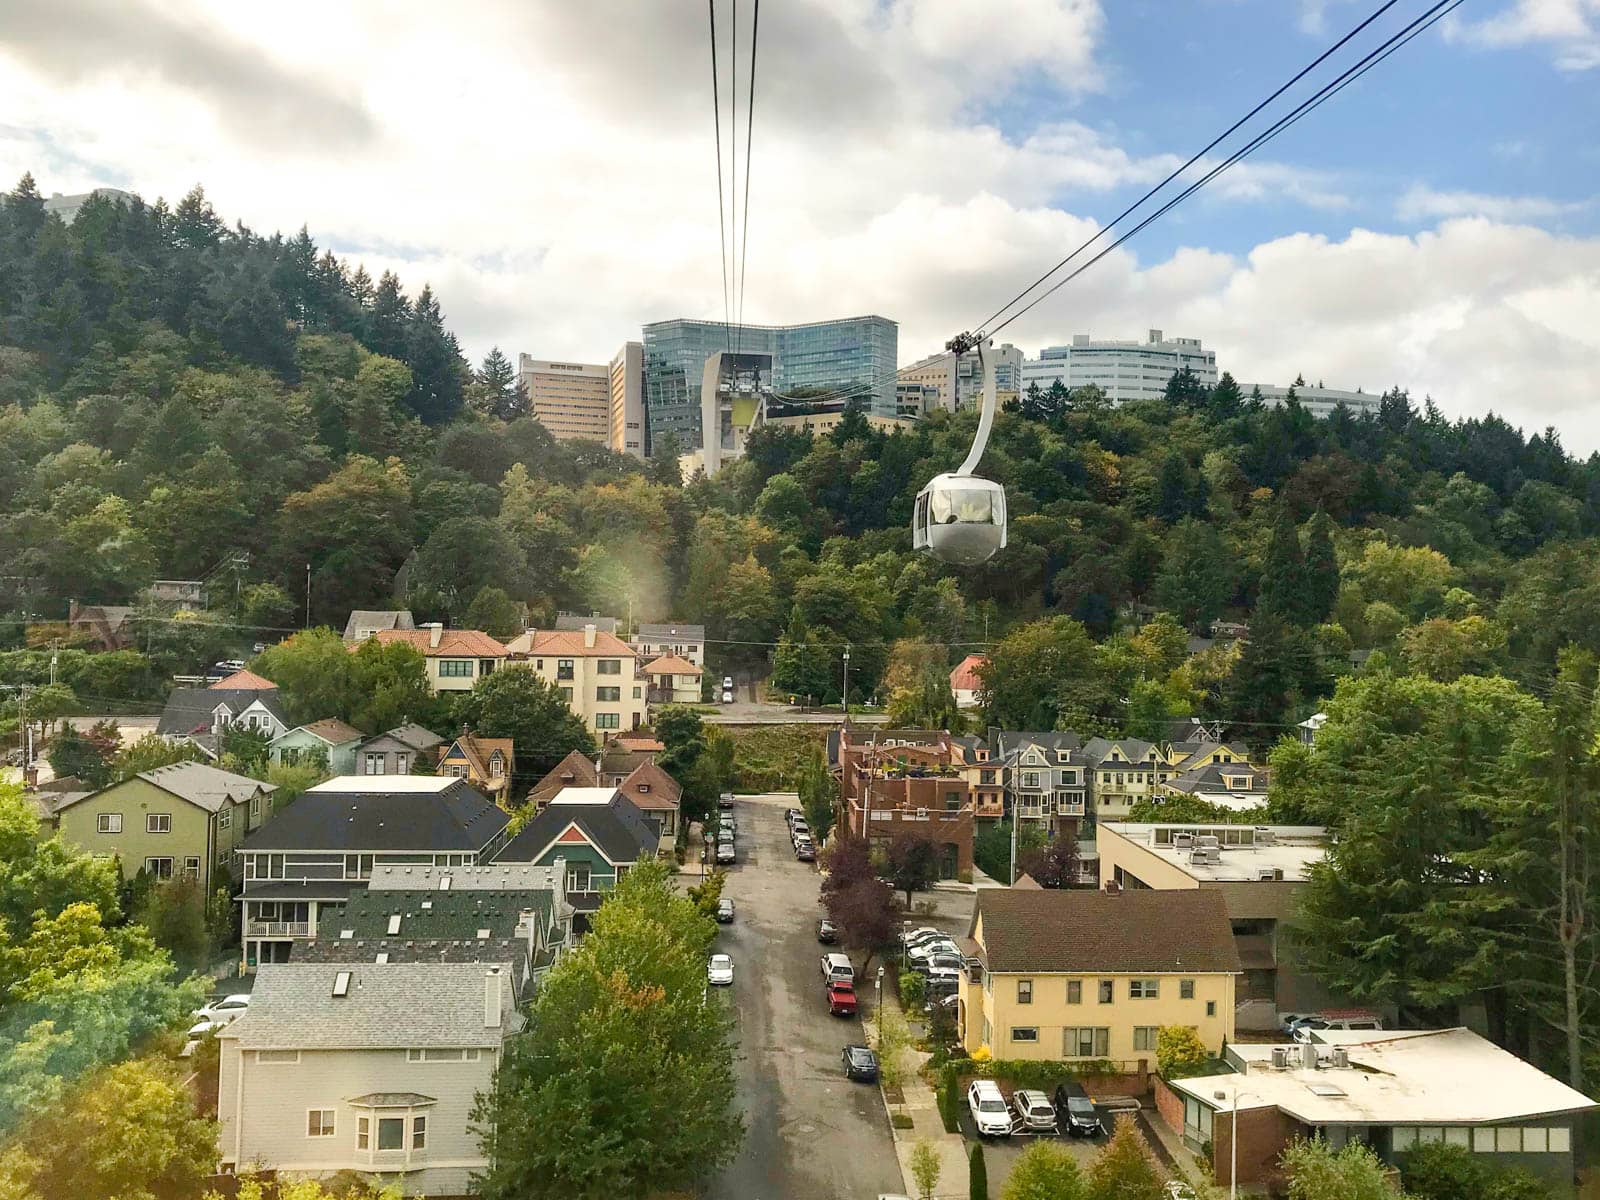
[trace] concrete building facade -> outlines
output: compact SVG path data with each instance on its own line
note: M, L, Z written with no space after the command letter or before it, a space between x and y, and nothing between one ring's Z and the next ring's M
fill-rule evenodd
M1070 390L1096 383L1113 403L1162 397L1172 375L1187 366L1205 388L1214 386L1218 379L1215 351L1206 350L1198 338L1166 337L1161 329L1150 329L1144 342L1094 339L1088 334L1075 334L1070 344L1045 347L1036 358L1021 363L1022 390L1035 383L1044 390L1058 380Z
M1344 405L1353 416L1378 413L1381 402L1381 395L1316 386L1290 386L1267 384L1240 384L1241 393L1248 399L1258 390L1264 402L1271 407L1281 406L1287 401L1288 393L1293 390L1299 403L1316 417L1325 418L1331 415L1340 404Z
M609 364L610 396L609 436L608 444L612 450L641 458L646 457L649 451L643 400L644 372L643 346L641 342L628 341L618 350Z
M525 353L519 355L518 379L528 395L533 414L557 439L584 439L610 444L613 400L612 367L606 364L593 364L535 359Z

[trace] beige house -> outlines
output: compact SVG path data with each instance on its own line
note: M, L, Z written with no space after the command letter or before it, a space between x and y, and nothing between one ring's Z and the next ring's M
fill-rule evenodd
M507 647L484 632L473 630L451 630L434 623L415 630L398 629L380 630L371 636L382 644L402 643L411 645L424 656L429 687L434 692L470 691L478 679L505 665L508 653Z
M960 982L959 1034L969 1054L985 1046L997 1059L1060 1060L1106 1060L1128 1074L1154 1069L1158 1030L1169 1025L1191 1026L1214 1055L1233 1039L1235 979L1240 963L1222 897L1214 892L1124 892L980 888L965 951L971 961Z
M647 681L647 700L657 704L695 704L700 702L703 672L699 667L676 655L665 655L646 664L641 670Z
M217 868L231 869L233 855L249 833L271 818L273 785L200 763L186 762L156 768L95 792L83 794L62 803L55 813L62 839L94 854L117 857L124 879L144 870L158 879L191 878L208 894L214 886Z
M639 671L633 649L613 634L602 632L590 623L581 631L538 630L527 632L512 640L504 649L513 656L512 666L529 668L560 689L572 709L601 739L620 730L636 729L645 723L647 708L646 679Z

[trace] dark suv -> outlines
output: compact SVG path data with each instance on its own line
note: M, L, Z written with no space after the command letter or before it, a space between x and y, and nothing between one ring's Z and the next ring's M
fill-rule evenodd
M1098 1137L1104 1132L1101 1118L1092 1100L1090 1100L1080 1084L1069 1081L1058 1086L1053 1096L1059 1128L1074 1137Z

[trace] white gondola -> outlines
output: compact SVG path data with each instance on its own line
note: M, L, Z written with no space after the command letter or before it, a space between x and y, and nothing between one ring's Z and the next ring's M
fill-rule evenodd
M983 401L977 433L970 453L957 471L937 475L918 493L913 516L913 546L950 563L963 566L977 566L989 560L1006 545L1006 501L1003 486L973 473L984 451L993 422L996 405L996 383L992 366L984 353L984 339L981 334L975 339L957 338L949 346L957 356L970 344L975 344L983 371Z

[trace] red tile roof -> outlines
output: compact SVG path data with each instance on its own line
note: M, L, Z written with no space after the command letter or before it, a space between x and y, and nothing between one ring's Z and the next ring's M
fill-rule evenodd
M597 630L593 647L585 645L586 631L532 630L513 640L509 648L519 653L581 657L635 657L633 649L613 634Z
M953 691L978 691L983 684L977 674L977 668L987 663L986 655L970 654L950 672L950 685Z
M210 685L210 690L270 690L278 688L276 684L248 670L240 670Z
M402 643L411 645L426 657L470 656L504 658L508 652L505 645L482 631L446 629L441 631L438 647L430 645L434 630L417 629L413 630L380 630L372 635L372 639L384 645Z
M676 655L665 655L650 662L642 669L646 675L660 675L665 674L702 676L702 669Z

